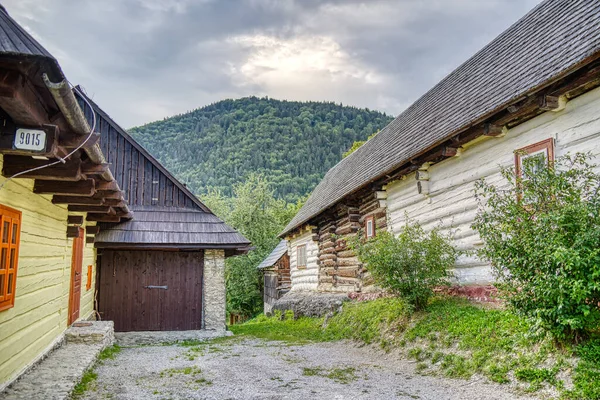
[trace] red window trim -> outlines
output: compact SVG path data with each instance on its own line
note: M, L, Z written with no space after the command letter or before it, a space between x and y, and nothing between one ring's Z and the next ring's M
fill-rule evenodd
M373 215L372 215L365 217L364 222L365 237L367 238L371 238L376 236L376 226L375 219ZM368 221L371 221L372 223L372 235L369 235L368 232Z
M515 156L515 168L516 176L521 178L522 170L521 156L534 153L547 148L548 161L549 165L554 161L554 138L548 138L548 139L535 143L519 149L515 150L514 154Z
M16 295L16 285L18 269L19 251L22 215L20 211L0 204L0 264L1 262L1 254L2 250L6 249L4 265L0 265L0 273L3 277L3 286L0 290L0 312L13 307ZM7 235L7 243L3 243L4 229L5 222L9 223ZM12 261L12 268L8 265ZM11 251L14 251L12 258ZM16 231L14 227L16 224ZM10 278L12 275L12 281Z
M298 270L299 269L305 269L307 266L307 259L306 248L306 244L302 244L297 246L296 262ZM300 265L300 249L303 248L304 250L304 264Z

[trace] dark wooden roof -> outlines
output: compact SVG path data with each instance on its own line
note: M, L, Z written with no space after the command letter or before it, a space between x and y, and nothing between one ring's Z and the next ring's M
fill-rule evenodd
M461 131L483 121L524 96L567 75L599 55L600 45L600 0L545 0L436 85L363 146L341 161L329 171L315 189L302 208L284 230L283 235L302 225L350 194L383 177Z
M287 241L282 239L275 248L261 263L257 268L261 269L269 267L274 265L283 255L287 253Z
M169 207L147 206L133 206L134 219L123 223L116 224L100 223L100 233L96 236L95 243L96 247L103 248L132 247L193 249L204 248L213 248L236 249L248 247L251 243L235 230L227 225L213 214L199 210Z
M60 81L64 79L64 75L56 59L37 41L22 27L15 21L10 16L4 7L0 3L0 52L6 60L12 56L22 64L24 69L30 68L29 62L43 64L45 71L53 81Z

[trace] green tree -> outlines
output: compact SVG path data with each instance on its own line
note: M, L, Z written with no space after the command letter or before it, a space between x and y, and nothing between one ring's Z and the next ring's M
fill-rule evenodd
M246 255L228 258L226 264L227 312L248 316L252 316L262 311L262 299L261 294L263 282L261 272L256 268L280 241L278 235L299 209L301 203L288 204L283 200L275 198L270 184L263 176L256 174L251 174L246 182L236 185L234 189L234 196L230 198L222 195L218 190L210 190L208 194L203 196L203 200L214 213L241 233L252 242L254 249Z
M549 166L535 158L524 159L522 176L516 176L514 168L505 168L501 170L506 182L501 188L483 180L476 185L476 194L481 204L473 228L477 230L484 241L480 256L490 261L499 280L498 284L509 304L519 313L533 320L537 326L552 333L557 339L578 341L594 330L600 328L600 236L600 177L595 166L589 162L590 155L578 154L559 158L553 165Z

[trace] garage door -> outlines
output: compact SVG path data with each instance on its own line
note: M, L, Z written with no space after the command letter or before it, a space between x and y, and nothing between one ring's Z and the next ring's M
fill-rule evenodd
M114 321L116 331L195 330L202 328L202 290L203 252L135 251L126 251L102 250L99 260L98 310L102 319Z

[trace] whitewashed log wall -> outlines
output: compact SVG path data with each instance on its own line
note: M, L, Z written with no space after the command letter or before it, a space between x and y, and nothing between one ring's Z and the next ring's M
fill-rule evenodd
M470 228L477 211L477 203L474 197L474 182L483 177L491 183L501 183L500 166L514 166L514 154L515 150L551 137L555 138L555 153L557 157L570 152L591 152L596 155L595 162L600 164L600 92L599 88L570 101L564 110L557 112L547 112L509 130L504 137L479 139L465 146L459 155L429 168L429 195L425 196L417 192L417 182L413 173L402 180L387 184L387 211L390 224L389 228L396 234L405 222L405 215L422 224L424 228L429 229L438 226L447 232L450 228L455 231L455 243L458 248L465 250L476 250L482 243L479 235ZM493 278L489 265L473 256L463 256L458 260L455 271L456 280L463 284L483 284L492 282Z
M316 242L312 240L312 233L310 229L303 233L290 239L289 242L289 247L291 282L291 290L295 291L302 290L317 290L319 277L319 271L317 263L318 257L318 246ZM306 245L307 264L306 268L298 269L297 264L297 247L302 244Z

